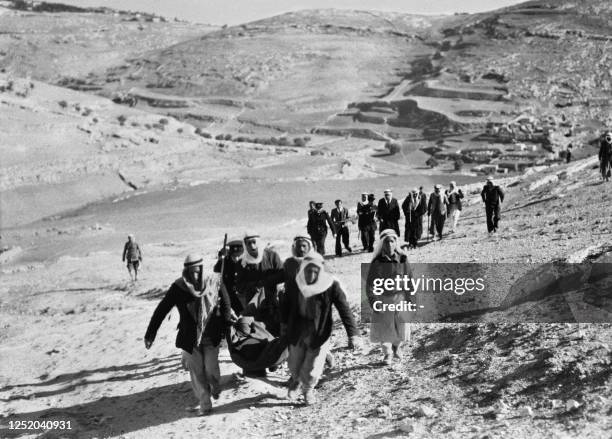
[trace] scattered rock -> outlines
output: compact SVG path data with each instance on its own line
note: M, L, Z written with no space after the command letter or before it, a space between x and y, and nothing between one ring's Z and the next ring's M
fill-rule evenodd
M432 417L436 416L437 413L435 409L431 407L426 405L421 405L417 411L416 415L422 417Z
M380 406L377 408L377 412L379 416L387 419L391 418L392 415L391 410L389 406Z
M569 412L577 409L582 405L573 399L570 399L566 401L565 409Z

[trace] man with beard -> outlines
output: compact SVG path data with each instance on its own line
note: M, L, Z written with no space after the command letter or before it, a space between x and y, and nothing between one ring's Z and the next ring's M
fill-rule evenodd
M610 181L610 177L612 176L612 132L609 131L604 134L600 143L600 148L598 156L600 163L600 170L602 177L603 181Z
M409 248L417 248L419 228L422 227L421 220L422 222L422 215L419 215L419 208L421 205L421 198L416 187L414 188L411 193L407 196L402 204L402 209L406 220L405 225L405 241L409 243Z
M334 226L327 211L323 210L323 202L318 202L314 204L316 209L312 214L312 240L315 250L322 255L325 255L325 242L328 231L328 224L334 238L336 235Z
M349 228L347 223L350 221L349 217L349 213L347 209L343 207L342 202L340 199L334 201L336 206L331 212L331 218L336 233L335 256L342 256L342 244L345 248L350 254L352 251L349 244Z
M494 184L493 178L489 176L481 194L482 199L485 204L485 208L488 234L497 232L500 216L500 206L504 199L504 192L499 186Z
M180 317L175 347L182 349L182 360L185 367L189 370L192 388L199 401L199 415L208 414L212 409L211 397L218 399L220 391L220 374L218 358L219 345L226 325L232 325L230 301L226 291L220 284L218 276L203 277L203 260L201 256L193 254L187 256L184 262L182 276L173 283L153 313L144 338L145 348L150 349L163 320L173 307L177 308Z
M399 227L400 209L397 199L393 198L391 189L384 190L384 197L379 200L377 210L377 217L380 223L380 233L386 229L391 229L395 230L397 235L400 235Z
M242 314L244 307L240 300L237 287L237 280L241 262L241 257L244 251L243 241L239 238L232 238L228 241L226 249L222 249L219 253L219 258L214 267L214 272L220 273L222 265L222 256L225 256L225 263L223 267L222 279L225 287L228 293L232 309L237 316Z
M434 186L434 191L429 198L428 209L428 213L431 217L431 223L429 233L435 237L437 231L439 241L443 236L443 230L447 212L448 200L445 194L441 192L442 187L439 183Z

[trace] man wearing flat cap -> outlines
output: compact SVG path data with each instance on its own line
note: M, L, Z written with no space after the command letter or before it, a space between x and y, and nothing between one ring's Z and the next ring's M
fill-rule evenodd
M379 200L377 210L377 217L380 223L380 233L387 229L393 229L399 237L400 235L399 227L400 209L397 199L393 198L391 189L386 189L384 192L384 197Z

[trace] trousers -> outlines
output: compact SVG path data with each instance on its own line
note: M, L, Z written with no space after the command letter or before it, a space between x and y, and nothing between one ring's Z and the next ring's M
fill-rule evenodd
M315 387L321 377L324 369L326 357L330 349L329 341L326 341L320 348L313 349L308 346L304 339L301 338L297 344L289 346L288 366L293 380L300 383L304 389L311 389Z
M212 407L211 394L217 394L220 390L220 371L218 357L219 351L219 347L206 342L198 347L194 347L192 353L183 350L182 355L183 363L189 372L193 391L200 404L200 409L207 409Z
M500 217L500 208L499 204L495 205L485 205L486 210L487 228L488 232L493 232L497 231L498 226Z
M336 256L342 256L342 244L347 249L349 249L349 231L348 227L339 227L336 235L335 252Z

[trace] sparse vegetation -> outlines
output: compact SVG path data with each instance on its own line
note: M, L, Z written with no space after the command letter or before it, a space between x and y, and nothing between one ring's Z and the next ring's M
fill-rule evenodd
M125 126L124 125L127 120L127 117L124 115L119 115L117 118L118 121L121 126Z
M58 104L62 109L66 109L68 105L67 101L63 100L62 100L58 102Z

